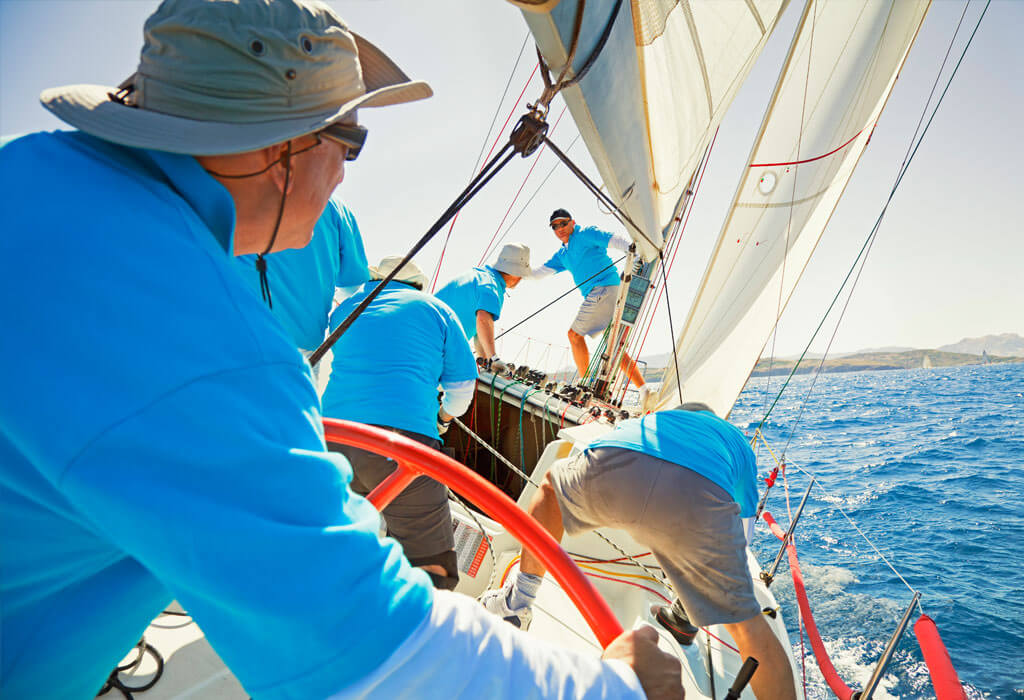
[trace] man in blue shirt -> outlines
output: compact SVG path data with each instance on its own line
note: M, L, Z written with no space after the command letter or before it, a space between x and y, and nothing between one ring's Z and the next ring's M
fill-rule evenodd
M506 290L516 287L523 277L531 274L529 248L522 243L511 243L503 246L495 262L491 265L475 268L453 279L436 292L435 296L444 302L456 313L468 339L473 340L479 357L487 361L487 366L496 373L503 371L504 365L496 355L494 335L494 322L500 318Z
M611 248L625 252L633 245L627 238L593 227L581 228L566 209L554 210L550 218L550 226L562 245L550 259L531 273L532 279L539 279L565 271L570 272L584 300L568 332L568 338L580 379L587 376L590 358L585 338L603 333L611 321L614 314L620 281L619 274L607 251ZM640 405L645 409L650 393L636 364L624 352L620 365L640 392Z
M638 543L650 549L672 585L676 598L672 606L655 609L656 619L684 645L691 644L699 626L723 624L737 644L742 658L753 656L761 663L751 685L757 698L796 699L789 657L762 615L747 563L746 539L741 518L754 516L757 502L755 455L741 432L701 403L691 403L623 422L588 445L577 457L553 464L527 510L558 540L566 530L571 535L605 526L626 530ZM490 591L481 599L487 609L518 626L526 625L545 570L537 558L524 548L519 571L502 589Z
M165 0L147 22L138 72L119 87L77 85L43 91L43 105L79 131L31 134L0 148L0 228L6 241L0 261L0 297L19 301L0 308L0 533L0 639L0 697L91 698L153 618L174 598L190 611L221 658L255 698L455 695L462 692L501 697L556 686L567 697L642 696L637 676L617 659L657 662L657 672L644 682L664 682L667 669L647 633L624 636L605 661L517 638L480 623L473 602L430 587L427 576L410 566L395 542L377 538L378 513L348 489L352 468L325 449L319 403L307 365L277 321L240 278L232 254L260 254L305 245L331 194L366 138L354 111L429 97L428 85L412 81L376 47L352 32L328 5L297 0ZM70 297L76 312L57 324L52 315Z
M323 342L336 289L358 286L369 279L368 265L361 235L355 218L350 210L332 197L316 224L311 241L304 247L270 253L265 259L270 291L270 309L306 357ZM245 280L256 294L260 294L260 278L256 255L242 255L235 258Z
M395 431L439 451L442 434L453 416L463 415L471 404L477 376L476 364L458 319L447 305L422 290L427 279L414 262L406 263L335 345L330 377L322 399L325 416L375 425ZM389 535L400 543L411 564L424 569L438 588L454 589L458 581L458 565L446 486L421 475L382 511ZM348 446L332 445L328 448L344 455L353 467L352 490L365 496L395 470L395 462L379 455ZM402 257L386 257L371 272L372 279L339 305L330 316L332 331L401 261ZM438 402L438 386L444 391L440 408Z

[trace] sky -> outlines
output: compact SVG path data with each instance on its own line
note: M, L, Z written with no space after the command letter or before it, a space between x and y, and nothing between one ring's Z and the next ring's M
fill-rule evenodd
M1017 183L1024 154L1018 129L1024 109L1024 1L994 0L958 74L888 212L832 346L832 353L887 346L935 347L973 336L1011 332L1024 335L1024 239ZM330 2L353 28L385 50L410 76L430 82L436 97L422 102L360 112L360 120L370 128L369 141L336 193L357 215L370 260L404 253L425 232L469 180L496 114L498 127L512 111L512 124L541 90L539 76L526 83L536 62L531 41L517 64L527 31L519 11L502 0L354 0ZM64 126L38 104L38 93L47 87L78 83L116 85L136 68L144 21L158 3L148 0L0 0L0 134L9 135ZM803 350L882 208L963 8L963 2L935 0L871 142L780 323L773 351L784 358ZM546 223L554 208L567 207L580 223L624 232L563 167L554 168L556 159L544 152L523 184L532 162L516 159L458 216L439 274L442 282L479 263L489 241L515 220L504 240L529 244L535 266L548 258L558 245ZM680 328L733 196L803 4L793 1L723 123L689 222L669 287L676 330ZM507 360L550 368L569 365L565 335L581 299L575 291L501 339L498 352ZM508 298L497 329L509 328L573 286L567 274L537 282L524 281ZM667 353L672 343L663 302L643 354ZM416 259L431 276L440 257L446 229ZM578 135L567 113L550 135L565 150ZM568 152L596 180L597 172L579 141ZM834 322L828 322L810 350L821 352L832 337ZM984 4L977 0L969 3L964 28L971 29ZM557 119L564 105L559 97L552 103L551 120ZM952 55L958 56L967 32L962 29ZM510 94L499 103L507 81Z

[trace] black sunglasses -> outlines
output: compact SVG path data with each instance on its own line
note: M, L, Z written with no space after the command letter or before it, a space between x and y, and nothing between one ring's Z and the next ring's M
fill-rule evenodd
M355 161L362 149L366 140L368 133L368 129L360 125L347 125L336 123L330 125L323 129L320 133L325 137L338 142L347 147L346 161Z

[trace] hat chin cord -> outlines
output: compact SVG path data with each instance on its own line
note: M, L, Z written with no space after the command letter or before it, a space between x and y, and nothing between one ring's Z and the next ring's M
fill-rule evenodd
M270 253L276 241L281 223L291 176L291 169L292 145L290 139L286 144L285 150L279 158L260 170L252 173L237 175L224 174L206 168L207 172L217 177L228 179L243 179L260 175L268 171L278 164L282 164L285 169L285 178L277 214L269 242L265 250L257 254L256 267L259 272L261 296L271 310L272 302L267 272L267 264L265 256ZM319 137L317 143L312 146L302 149L297 154L321 144Z
M291 140L286 143L286 149L278 162L282 163L285 169L285 177L278 211L272 233L266 249L257 255L256 267L259 272L261 296L267 304L269 309L272 309L272 302L267 271L267 263L265 257L272 249L276 241L281 223L291 176Z

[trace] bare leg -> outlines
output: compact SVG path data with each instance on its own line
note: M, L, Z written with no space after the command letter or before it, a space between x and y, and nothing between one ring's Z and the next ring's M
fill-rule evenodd
M758 615L743 622L724 625L737 644L743 658L753 656L760 664L751 681L751 687L758 700L796 700L796 691L792 671L788 658L781 644L762 615Z
M624 352L622 357L621 364L622 369L627 372L630 379L637 388L641 387L645 385L645 381L635 362Z
M527 509L527 513L536 520L559 543L564 531L561 513L555 493L549 477L547 475L544 481L534 495L532 500ZM538 558L524 548L520 565L521 572L538 576L544 576L545 569Z
M589 363L589 351L586 344L585 338L581 335L570 329L568 332L568 338L575 363L577 367L579 376L581 380L585 377Z

